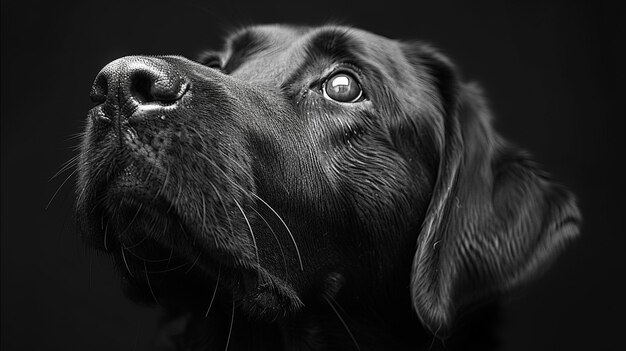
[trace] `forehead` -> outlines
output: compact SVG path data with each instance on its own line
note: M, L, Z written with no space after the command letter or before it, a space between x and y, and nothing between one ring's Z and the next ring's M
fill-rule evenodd
M285 81L291 73L309 64L318 59L323 58L327 61L344 61L368 63L377 67L384 71L403 64L401 49L398 42L358 29L342 26L302 27L279 25L265 25L245 28L228 37L226 44L227 60L236 63L236 71L232 75L246 78L248 80L274 80L278 82Z

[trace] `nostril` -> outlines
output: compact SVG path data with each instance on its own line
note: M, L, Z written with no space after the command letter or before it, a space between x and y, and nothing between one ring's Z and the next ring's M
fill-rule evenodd
M161 74L147 70L139 70L131 73L130 80L130 86L129 88L131 96L141 104L157 102L164 104L171 104L182 97L186 89L184 79L176 77L171 77L165 74Z
M106 74L100 73L96 78L92 86L90 93L90 97L91 101L97 104L101 104L105 102L107 98L108 92L108 80Z
M96 77L90 91L90 99L98 105L103 104L107 107L107 113L115 113L119 108L122 113L130 116L142 105L146 105L142 112L161 106L170 108L187 93L191 90L188 78L173 65L162 59L137 56L131 56L118 59L105 66Z
M156 101L156 100L152 93L152 89L153 81L147 72L143 71L137 71L133 72L130 78L130 87L129 87L131 96L135 98L140 104L152 102Z

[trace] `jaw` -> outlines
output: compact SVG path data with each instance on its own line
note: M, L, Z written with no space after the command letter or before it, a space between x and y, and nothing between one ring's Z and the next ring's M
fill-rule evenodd
M168 260L148 261L128 253L122 255L121 251L113 254L117 268L123 279L126 294L133 300L140 303L154 304L186 310L194 314L204 313L210 304L225 306L236 305L238 310L249 319L268 322L293 315L303 307L302 301L290 286L263 269L252 269L225 263L224 259L218 260L210 258L206 259L200 258L194 262L174 256Z
M261 266L252 249L245 245L215 239L223 231L232 231L214 224L207 224L204 233L188 223L169 202L161 198L146 200L145 194L129 196L128 192L117 199L112 195L104 202L85 213L85 209L92 207L82 203L78 204L79 226L86 241L98 251L105 251L111 255L122 278L124 291L132 300L144 304L157 304L190 310L196 314L195 308L208 306L208 299L214 296L216 303L237 305L239 310L249 317L260 320L273 320L287 316L301 309L303 304L298 295L288 282ZM107 203L115 203L114 212Z

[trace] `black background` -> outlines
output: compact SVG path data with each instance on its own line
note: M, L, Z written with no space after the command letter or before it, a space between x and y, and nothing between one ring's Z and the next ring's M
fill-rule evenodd
M172 1L112 1L92 2L2 1L1 142L2 157L1 282L2 350L147 350L155 325L156 311L131 304L122 295L108 259L84 249L76 234L72 216L73 184L72 169L48 181L75 152L73 134L80 131L90 103L88 93L93 78L108 61L129 54L180 54L193 57L205 47L218 47L227 29L245 24L282 22L316 24L337 20L393 38L424 39L443 49L461 67L466 78L482 82L496 115L496 126L503 135L530 150L546 169L578 195L585 219L583 234L544 277L509 302L500 332L505 350L552 350L615 349L623 342L626 291L625 286L626 246L623 156L624 144L623 71L624 57L623 12L602 2L594 2L414 1L401 5L389 0L344 3L316 1L276 1L270 4L251 0L226 0L222 3L196 0ZM69 175L69 181L62 187L46 211L48 201Z

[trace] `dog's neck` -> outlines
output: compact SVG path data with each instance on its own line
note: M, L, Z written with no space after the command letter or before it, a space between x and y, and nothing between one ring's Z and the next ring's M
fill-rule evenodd
M207 316L188 312L181 312L170 314L162 322L157 341L158 350L224 350L228 345L228 350L282 350L286 351L331 350L410 350L428 349L432 339L423 329L417 317L408 306L395 306L401 302L386 303L386 309L377 309L376 306L364 301L352 305L334 299L305 307L295 315L270 322L252 320L237 309L227 304L216 305Z
M494 326L498 323L499 307L496 303L486 306L477 313L466 315L462 324L466 327L455 330L453 336L442 341L426 331L410 308L397 309L400 301L391 302L386 310L378 310L363 303L358 309L353 305L336 300L333 306L337 312L327 304L312 305L304 308L294 316L269 322L264 322L252 320L228 304L216 305L206 317L203 313L178 312L168 314L161 324L155 349L162 350L205 350L308 351L359 350L443 350L447 351L472 349L489 350L497 349L498 343Z
M411 312L410 308L399 309L391 303L384 309L376 309L374 305L365 302L352 305L335 300L324 302L317 306L310 306L295 317L280 324L281 331L285 338L285 350L415 350L429 338L427 334L421 330L421 326L417 317L414 313L404 313L404 311Z

